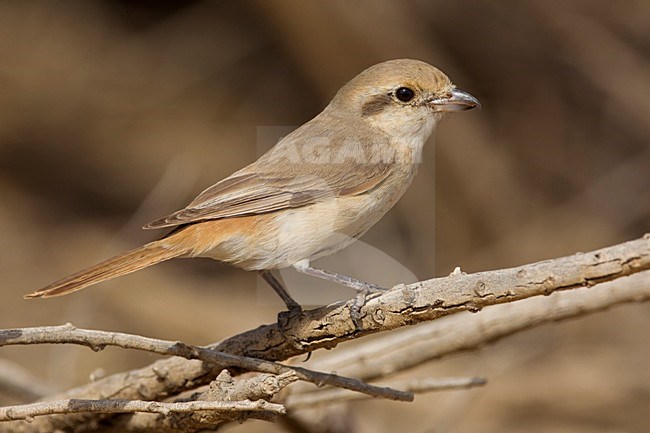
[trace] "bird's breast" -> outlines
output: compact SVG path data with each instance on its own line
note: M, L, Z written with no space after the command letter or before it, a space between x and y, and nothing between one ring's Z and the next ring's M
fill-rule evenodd
M313 259L331 254L345 247L367 231L391 209L409 186L417 169L417 165L403 162L391 166L391 171L384 181L374 188L361 194L329 197L310 205L257 215L202 222L188 227L180 233L179 239L194 247L189 255L208 257L230 263L241 268L250 270L283 268L305 259Z

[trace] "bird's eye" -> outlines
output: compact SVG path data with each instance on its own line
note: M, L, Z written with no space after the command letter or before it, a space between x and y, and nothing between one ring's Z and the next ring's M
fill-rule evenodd
M396 90L395 95L398 100L404 102L408 102L413 99L414 95L415 97L415 92L411 89L407 87L401 87Z

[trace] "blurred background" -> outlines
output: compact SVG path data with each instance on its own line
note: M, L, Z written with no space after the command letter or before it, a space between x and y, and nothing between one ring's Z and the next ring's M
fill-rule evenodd
M182 207L206 187L253 161L274 140L317 114L345 82L370 65L393 58L417 58L436 65L482 102L483 110L448 116L426 147L419 175L397 206L356 245L319 265L384 284L447 275L458 265L467 272L508 267L606 246L642 236L650 225L650 3L644 0L494 1L464 0L248 1L0 1L0 328L71 323L203 345L274 320L282 305L253 275L209 260L175 260L64 298L24 301L22 295L76 270L161 235L139 229L144 223ZM650 426L650 305L631 305L566 323L549 325L521 334L484 349L421 368L420 375L481 375L491 381L484 389L419 396L413 404L377 402L354 403L353 431L483 432L643 432ZM0 349L0 358L26 368L51 389L66 389L98 376L146 365L156 356L110 348L98 353L76 347L11 347ZM312 280L302 280L295 298L311 305L351 297L350 292L326 285L306 297ZM281 426L250 422L227 431L282 431ZM394 263L381 277L360 256ZM0 395L0 404L17 402L16 396Z

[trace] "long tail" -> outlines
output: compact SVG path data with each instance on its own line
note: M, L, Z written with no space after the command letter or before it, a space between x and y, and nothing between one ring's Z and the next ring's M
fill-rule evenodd
M175 257L183 254L183 250L166 248L156 240L143 246L114 257L64 278L49 285L39 290L23 296L27 298L52 297L64 295L84 288L88 286L130 273Z

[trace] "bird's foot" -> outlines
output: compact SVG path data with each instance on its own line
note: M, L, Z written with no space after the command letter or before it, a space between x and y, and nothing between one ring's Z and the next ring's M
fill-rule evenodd
M366 304L367 299L370 294L382 293L388 290L388 289L369 283L364 283L358 287L354 287L357 293L350 305L350 316L355 327L355 333L360 331L363 329L362 324L362 317L361 310Z

